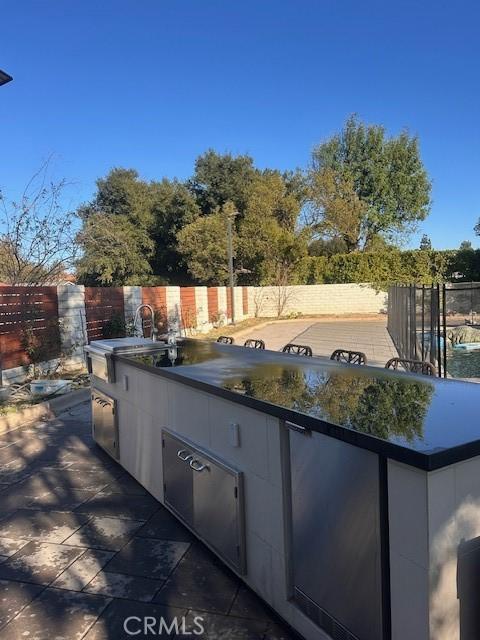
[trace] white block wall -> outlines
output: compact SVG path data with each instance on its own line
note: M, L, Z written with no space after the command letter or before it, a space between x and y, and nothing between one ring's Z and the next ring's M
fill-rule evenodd
M84 359L83 348L87 341L86 336L85 293L84 286L78 285L63 285L57 287L58 305L58 310L60 321L60 327L61 347L62 351L72 363L83 363Z
M225 325L227 322L227 287L218 287L218 313L222 321Z
M180 292L180 287L176 286L168 286L166 289L166 297L167 317L169 326L178 330L180 330L181 324L181 315Z
M137 307L142 304L142 287L138 286L123 286L125 320L127 324L133 321Z
M211 329L212 325L209 321L208 312L208 300L207 287L195 287L195 295L197 318L197 331L203 333L207 332Z
M276 317L278 313L278 300L285 297L286 301L283 315L298 313L305 315L318 315L375 314L387 312L387 293L382 291L378 292L368 284L323 284L319 285L304 285L285 287L255 287L250 295L251 314L261 317Z
M235 315L235 319L237 322L242 320L244 318L243 309L243 300L242 287L234 287L234 297Z

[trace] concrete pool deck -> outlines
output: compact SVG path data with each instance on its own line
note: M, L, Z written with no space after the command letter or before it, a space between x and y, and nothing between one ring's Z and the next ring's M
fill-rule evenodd
M368 364L383 367L389 359L398 355L387 329L386 322L386 317L376 316L372 318L351 318L305 319L281 321L275 321L234 334L236 344L242 344L247 338L257 338L265 341L267 349L279 350L289 342L308 345L312 347L314 355L329 358L334 350L339 348L365 352L368 359Z

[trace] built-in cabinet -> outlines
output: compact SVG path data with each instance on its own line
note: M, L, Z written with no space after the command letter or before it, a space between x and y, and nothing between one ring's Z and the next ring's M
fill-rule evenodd
M218 553L223 559L240 573L245 573L244 511L242 473L225 464L220 460L189 442L163 430L163 441L164 500L166 505L170 508L208 545Z

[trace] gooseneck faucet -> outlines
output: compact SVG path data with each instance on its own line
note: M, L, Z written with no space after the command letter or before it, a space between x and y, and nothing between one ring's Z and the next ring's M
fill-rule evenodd
M151 332L151 337L152 341L156 341L157 339L158 330L155 325L154 310L152 306L148 304L141 304L136 309L133 323L135 331L136 332L137 323L139 318L141 323L141 333L143 338L143 322L140 316L142 310L145 308L149 310L151 317L151 323L152 327Z

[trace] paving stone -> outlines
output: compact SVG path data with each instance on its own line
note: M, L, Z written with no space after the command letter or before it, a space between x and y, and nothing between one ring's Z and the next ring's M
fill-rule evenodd
M188 529L182 525L180 521L175 517L165 508L161 507L145 524L137 533L136 535L140 537L161 539L177 541L190 542L195 539Z
M87 521L87 518L77 513L54 511L48 512L36 511L28 509L20 509L0 522L0 537L18 538L25 539L39 539L43 541L61 543L69 537Z
M228 614L238 585L233 581L213 575L216 570L214 569L209 571L207 576L200 583L189 577L182 572L169 578L165 584L154 598L154 602L166 605L180 607L184 606L191 607L208 612Z
M0 580L0 628L12 619L45 588L42 586L5 580Z
M105 494L121 494L129 496L138 496L149 495L145 488L140 485L135 479L128 475L123 475L115 480L101 491Z
M7 557L13 555L29 542L28 541L16 538L0 537L0 555Z
M32 541L0 565L0 579L16 580L47 585L60 575L66 568L85 551L81 548L45 542L36 542Z
M76 509L76 512L92 515L100 515L139 520L146 520L158 510L161 504L150 495L136 496L132 499L127 499L127 497L121 494L107 494L100 491L88 501Z
M263 640L302 640L300 636L292 629L285 625L277 624L272 624L267 630Z
M94 593L113 597L150 602L163 583L159 580L153 580L149 578L109 572L107 571L100 571L84 589L85 592Z
M0 640L80 640L98 618L110 601L109 599L99 596L71 591L53 589L49 588L45 590L19 613L16 618L0 631Z
M159 580L165 580L177 565L189 547L189 543L138 538L133 538L106 566L107 571L122 573L139 576L148 577Z
M126 600L113 600L108 606L97 621L84 638L84 640L131 640L132 638L177 637L175 633L167 635L164 628L164 634L148 632L144 633L143 621L146 617L153 624L153 629L158 631L162 618L166 624L171 625L175 618L181 631L182 620L186 620L187 611L143 602L134 602Z
M261 620L272 621L272 612L258 596L250 589L244 585L241 585L235 598L229 613L233 616Z
M8 489L0 494L0 517L5 517L8 515L21 508L25 508L33 499L29 496L24 496L16 492L15 488L9 487Z
M72 488L63 488L58 488L51 492L35 498L26 505L29 509L42 510L73 510L85 502L93 496L95 492Z
M192 638L204 638L210 640L262 640L269 625L265 621L251 620L207 613L195 610L189 612L186 619L187 629L190 633ZM197 635L193 635L195 630L200 630L199 624L203 627L204 633Z
M75 546L103 549L116 551L121 549L134 535L137 530L144 524L144 521L129 520L102 516L93 517L77 531L65 541L68 544Z
M167 605L192 608L210 612L227 614L237 593L239 580L232 572L225 567L211 562L208 554L203 555L195 554L186 554L174 570L155 598L155 602Z
M113 556L114 552L98 550L92 550L88 549L81 556L65 569L52 584L52 587L77 591L81 591L97 574Z
M54 469L46 473L45 476L55 487L74 487L78 489L90 491L99 491L114 479L108 472L104 470L91 472L86 470L74 470L67 468L65 469Z

